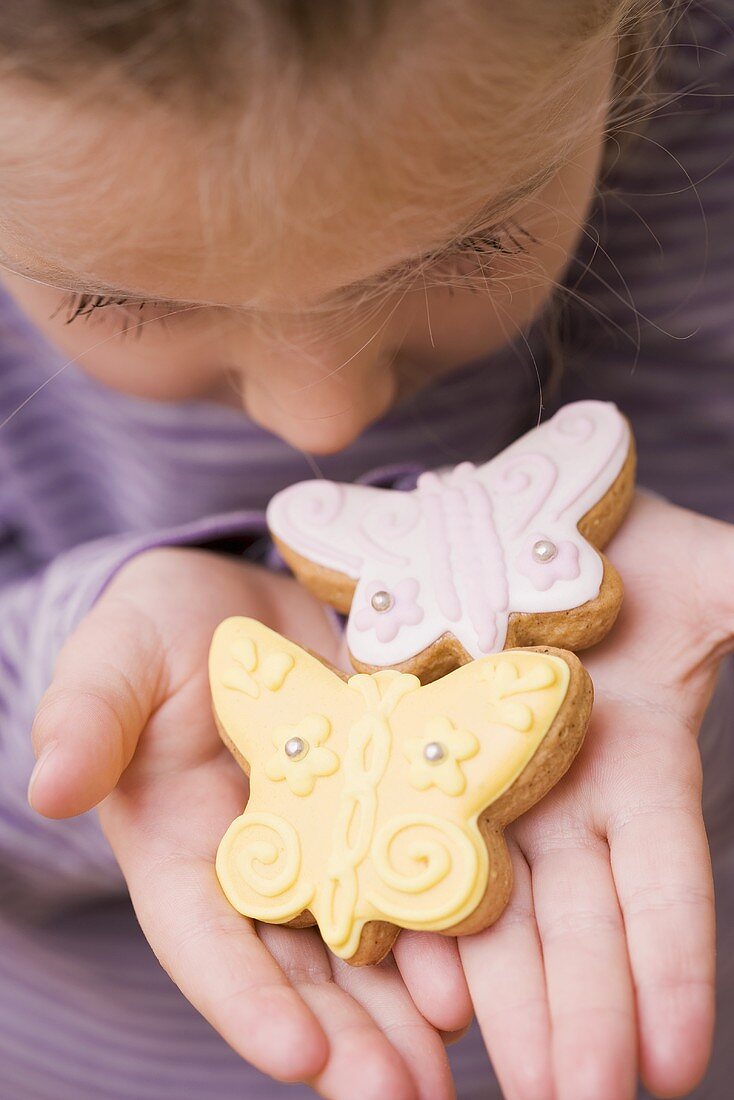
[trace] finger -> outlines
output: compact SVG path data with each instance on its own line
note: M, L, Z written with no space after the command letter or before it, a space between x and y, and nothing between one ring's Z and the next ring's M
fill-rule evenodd
M521 834L523 847L531 865L534 902L543 951L552 1027L553 1072L557 1094L565 1100L585 1100L592 1095L597 1100L630 1100L635 1095L637 1078L636 1027L633 990L623 924L612 876L607 845L602 840L586 835L576 838L560 837L534 829L528 844L525 832Z
M29 784L28 798L33 810L54 819L79 814L98 804L114 787L129 762L147 719L162 697L163 651L153 627L136 611L117 601L113 608L101 604L81 624L62 649L51 685L42 697L32 728L32 739L37 762Z
M368 1100L380 1096L395 1096L397 1100L417 1100L420 1095L410 1070L397 1046L370 1013L369 1009L350 987L370 977L361 970L355 972L356 983L346 983L343 989L333 978L332 961L315 929L299 930L260 925L259 932L262 941L280 964L285 974L321 1023L329 1043L329 1057L322 1069L309 1082L322 1096L339 1100L347 1096L356 1100ZM437 1100L445 1094L436 1092Z
M462 1032L469 1026L473 1013L471 1000L459 953L456 939L429 933L402 931L394 946L393 954L403 980L420 1012L438 1030L449 1033Z
M446 1048L454 1045L460 1041L470 1032L473 1019L473 1011L472 1013L472 1019L469 1024L457 1031L448 1032L442 1031L439 1033Z
M411 1074L416 1096L422 1100L450 1100L455 1096L448 1059L442 1039L434 1028L429 1025L414 1003L393 959L389 957L378 966L356 968L334 957L331 964L338 984L365 1008L382 1032L400 1053ZM382 1095L378 1090L372 1095Z
M495 925L476 935L460 938L459 948L480 1029L505 1100L550 1100L554 1097L551 1052L551 1032L542 955L534 910L530 873L527 863L512 840L508 839L513 864L514 886L510 904Z
M700 813L694 807L695 795L684 796L683 804L677 804L670 786L651 796L646 807L611 820L608 827L613 870L626 926L639 1017L641 1074L649 1090L662 1096L687 1095L703 1077L710 1053L714 1021L715 937L713 887L705 830Z
M222 1036L244 1058L268 1075L289 1083L316 1077L329 1058L329 1045L323 1027L260 940L252 924L231 907L219 887L214 868L216 841L241 807L241 786L223 757L197 769L178 772L149 789L144 786L127 792L124 784L106 800L100 812L101 821L123 871L140 924L156 956L181 991Z

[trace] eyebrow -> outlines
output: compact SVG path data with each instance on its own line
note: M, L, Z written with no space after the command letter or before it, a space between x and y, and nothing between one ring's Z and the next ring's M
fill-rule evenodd
M100 279L89 280L84 277L57 266L44 270L40 270L21 261L10 258L0 248L0 266L11 274L15 274L41 285L48 289L70 294L86 294L117 299L124 299L134 304L149 301L155 301L165 305L183 307L193 307L200 303L163 297L106 283Z
M508 219L515 208L536 193L556 174L565 158L559 157L533 174L519 186L515 186L488 201L453 231L442 243L429 247L421 253L397 262L382 271L363 278L336 292L342 293L389 280L404 263L417 262L428 256L439 256L449 252L471 234L497 226ZM22 261L14 260L0 248L0 265L12 274L16 274L51 289L70 294L86 294L125 300L135 304L149 301L180 308L208 306L215 308L243 309L252 308L245 304L235 306L230 303L204 303L171 298L89 279L57 266L44 270L35 269Z
M72 294L80 294L84 293L109 297L130 299L132 301L144 301L151 295L106 283L100 280L88 280L76 273L57 267L41 270L18 260L11 259L0 249L0 266L8 272L28 279L49 289ZM163 298L159 300L173 304L186 304Z
M508 219L516 207L533 196L556 175L566 158L558 157L549 164L544 166L528 178L520 185L515 185L481 206L472 217L463 223L463 228L456 233L453 240L459 240L472 230L501 222Z
M421 253L397 262L381 272L368 276L344 288L342 292L357 291L389 280L405 264L412 262L419 263L424 258L438 258L449 253L458 245L481 232L488 233L499 229L510 220L515 209L534 195L555 176L567 158L559 155L551 163L544 166L529 177L521 185L512 187L482 205L470 218L466 219L444 241L426 249Z

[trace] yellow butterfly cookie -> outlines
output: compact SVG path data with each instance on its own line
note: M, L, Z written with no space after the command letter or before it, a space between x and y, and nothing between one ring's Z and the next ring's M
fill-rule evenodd
M215 716L223 738L250 777L250 797L243 814L234 821L220 843L215 867L226 896L239 913L264 922L316 925L329 949L355 965L378 962L389 950L401 927L465 935L495 922L506 905L511 887L511 866L501 830L541 798L563 774L582 744L592 704L591 682L575 655L550 648L509 650L483 657L424 687L414 675L391 670L346 677L253 619L231 618L217 628L210 652L210 675Z

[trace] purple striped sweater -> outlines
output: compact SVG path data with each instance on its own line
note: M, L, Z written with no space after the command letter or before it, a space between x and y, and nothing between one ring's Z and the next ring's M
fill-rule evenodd
M63 363L6 298L0 302L0 1021L0 1100L190 1100L299 1097L308 1090L273 1084L243 1063L187 1004L155 961L137 926L118 870L93 812L66 823L43 821L28 809L25 792L33 761L27 730L60 646L122 562L149 545L206 543L230 534L247 535L253 556L264 550L263 509L271 493L311 473L305 459L228 408L206 403L165 405L112 393ZM565 374L555 400L591 397L615 400L632 419L639 444L641 483L689 507L734 521L734 15L726 0L690 6L669 51L664 88L675 95L619 158L567 279ZM525 346L508 348L489 363L474 364L385 418L344 453L318 462L323 475L358 479L375 470L488 458L538 415L536 364L547 374L547 358L540 329L530 337L535 364ZM734 1022L734 753L734 667L726 666L703 732L707 812L713 844L720 920L720 1035L711 1072L696 1097L724 1100L734 1075L734 1049L723 1038ZM461 1100L496 1097L496 1085L476 1034L471 1034L451 1051Z

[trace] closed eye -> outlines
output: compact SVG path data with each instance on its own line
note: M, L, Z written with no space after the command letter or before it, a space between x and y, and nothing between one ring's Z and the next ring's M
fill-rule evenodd
M350 291L382 291L421 276L433 286L473 286L479 278L485 284L495 255L516 256L526 254L531 244L537 244L536 238L516 221L510 220L499 225L460 238L448 246L406 262L357 287L351 287ZM139 323L150 309L162 311L160 317L147 317L147 321L164 321L173 314L197 309L196 305L81 292L67 292L51 316L52 320L63 312L65 325L97 317L101 311L116 311L131 321Z
M491 273L491 263L496 256L517 256L527 253L532 244L538 244L537 240L529 231L512 219L498 225L478 231L458 239L449 245L410 260L351 289L362 292L383 292L403 283L411 283L417 278L422 278L427 285L470 288L480 282L486 285L487 276Z
M126 314L132 317L138 315L151 306L163 307L163 303L119 297L115 297L81 292L71 292L64 295L60 304L51 316L52 320L64 311L64 323L68 325L80 319L87 320L100 310L114 308L120 309Z
M449 275L459 279L472 277L480 274L483 279L486 275L488 266L497 255L508 256L517 256L527 253L531 244L537 244L537 240L525 228L513 222L465 237L455 242L449 249L427 259L427 270L434 276Z

